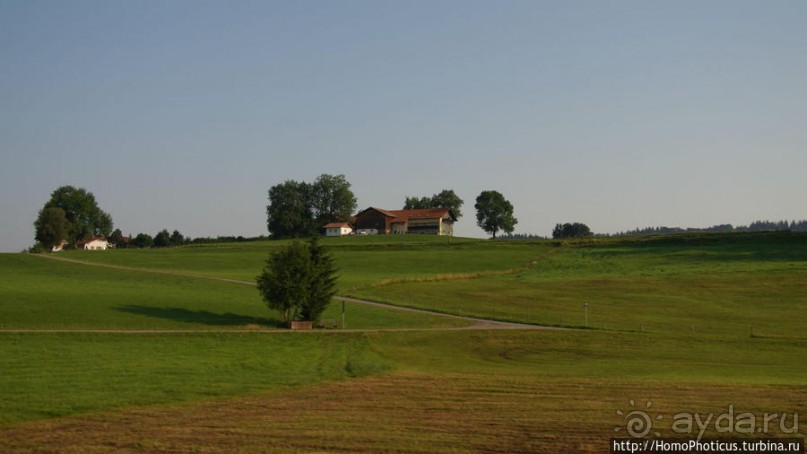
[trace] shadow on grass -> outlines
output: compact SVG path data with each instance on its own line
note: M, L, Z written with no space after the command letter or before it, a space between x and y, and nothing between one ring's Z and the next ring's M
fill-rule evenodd
M233 326L256 325L268 327L277 327L282 324L279 320L242 315L229 313L219 314L206 311L195 311L182 308L170 307L160 307L133 305L124 305L115 309L119 311L132 314L143 315L150 317L157 318L166 319L178 322L202 324L214 326Z

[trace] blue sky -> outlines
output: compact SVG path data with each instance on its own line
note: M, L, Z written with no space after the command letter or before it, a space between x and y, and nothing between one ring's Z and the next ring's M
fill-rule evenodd
M196 236L265 234L267 189L287 179L313 181L319 173L346 174L362 207L400 208L406 196L424 196L452 187L465 201L464 216L455 229L462 236L483 236L474 219L473 200L482 190L497 189L515 205L518 232L548 235L556 222L586 222L596 233L659 225L704 226L722 223L745 224L758 219L807 219L807 178L807 1L614 1L252 1L0 1L0 251L17 251L34 243L32 221L53 190L66 183L89 189L124 233L155 233L163 227Z

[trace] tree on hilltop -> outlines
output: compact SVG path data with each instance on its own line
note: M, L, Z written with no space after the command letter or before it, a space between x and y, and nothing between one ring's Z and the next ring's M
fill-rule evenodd
M350 189L350 184L343 175L322 174L312 183L288 180L269 189L268 194L269 204L267 208L267 227L273 238L297 238L317 235L326 224L333 222L343 222L348 220L357 207L356 197Z
M590 229L586 224L577 222L573 223L556 224L551 236L556 239L567 238L576 238L592 236L592 233Z
M41 209L35 223L35 238L45 249L49 250L67 240L70 230L70 224L63 209L55 207Z
M503 195L497 191L492 190L490 191L482 191L476 199L475 207L477 211L476 217L478 226L488 233L492 234L494 240L496 237L496 233L501 230L506 233L512 233L517 220L513 215L513 205L505 199Z
M53 232L65 227L66 231L64 238L60 238L73 246L80 240L95 236L109 236L113 228L113 224L111 216L99 208L94 195L90 192L83 188L77 188L68 185L59 187L52 193L50 198L45 204L35 224L35 236L40 243L42 238L49 242L53 240ZM50 209L61 209L67 224L56 226L63 221L58 220L61 216L58 212Z
M406 197L403 209L447 208L451 210L457 220L462 216L461 207L464 202L452 189L444 189L441 192L430 197Z
M343 222L348 220L357 207L357 200L354 194L350 189L351 185L346 179L345 175L336 175L322 174L316 180L311 187L311 210L319 228L329 223L336 222Z

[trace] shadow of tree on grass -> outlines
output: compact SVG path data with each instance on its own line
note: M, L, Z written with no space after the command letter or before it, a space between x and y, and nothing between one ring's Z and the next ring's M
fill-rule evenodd
M202 310L198 311L189 310L184 308L170 307L159 307L135 305L124 305L116 308L117 311L133 314L142 315L155 318L160 318L180 322L202 324L214 326L233 326L256 325L268 327L277 327L281 325L280 320L265 318L248 316L230 313L220 314Z

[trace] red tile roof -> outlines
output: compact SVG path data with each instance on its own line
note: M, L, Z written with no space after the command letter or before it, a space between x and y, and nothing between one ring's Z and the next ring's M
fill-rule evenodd
M392 222L400 222L401 220L420 219L431 219L444 217L446 214L450 215L450 209L446 208L431 208L427 209L398 210L390 211L396 219Z
M373 207L369 207L358 214L361 214L369 210L373 210L378 212L387 217L392 218L389 223L396 223L405 222L411 219L431 219L440 218L449 215L454 221L455 219L450 209L446 208L410 209L412 210L385 210Z
M350 224L344 222L338 223L340 222L336 222L334 223L330 223L325 225L324 228L336 228L347 227L351 227Z

